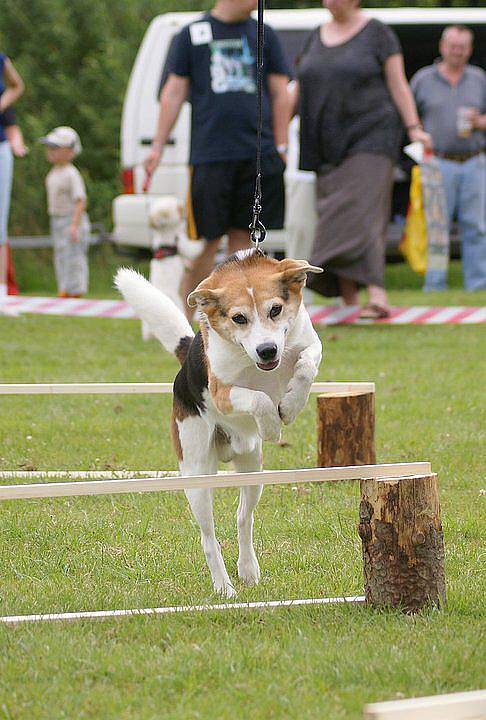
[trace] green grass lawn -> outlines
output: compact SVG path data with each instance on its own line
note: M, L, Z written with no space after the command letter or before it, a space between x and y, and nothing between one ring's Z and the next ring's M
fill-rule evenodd
M333 327L322 333L325 353L319 380L371 380L377 383L377 452L379 461L430 460L439 477L446 552L447 608L407 618L395 611L375 611L361 606L293 609L90 622L0 627L0 718L175 718L316 718L358 720L365 702L483 687L486 646L484 548L484 389L486 344L484 326ZM214 602L197 529L181 492L138 495L6 502L0 505L0 614L121 608ZM169 442L169 398L156 396L36 397L2 397L0 423L0 469L167 469L177 467ZM266 488L255 517L256 546L262 569L262 584L250 590L236 583L239 601L362 593L362 578L358 521L358 487L350 482L330 485ZM171 381L178 366L155 342L144 344L136 321L26 316L0 319L0 382L95 381ZM269 445L264 453L266 469L315 466L315 401L311 401L294 426L284 431L287 447ZM218 533L231 577L236 578L236 490L218 491L215 510ZM455 266L456 288L441 296L443 304L484 304L484 296L462 294ZM93 295L108 294L111 268L99 267L93 272ZM401 292L397 286L392 301L433 303L416 289ZM397 266L391 279L407 275Z

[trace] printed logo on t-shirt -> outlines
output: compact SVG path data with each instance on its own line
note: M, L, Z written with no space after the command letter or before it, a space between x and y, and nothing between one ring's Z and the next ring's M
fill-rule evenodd
M213 92L220 94L230 92L245 92L251 94L256 92L255 73L255 58L250 49L247 38L243 36L242 38L215 40L210 44L211 54L210 72L211 76L211 84Z
M192 24L189 29L190 31L191 41L194 46L210 43L213 38L211 24L206 21L196 23Z

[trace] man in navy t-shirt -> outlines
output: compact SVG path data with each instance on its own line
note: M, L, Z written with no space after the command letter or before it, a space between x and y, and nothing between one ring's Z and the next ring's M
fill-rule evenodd
M217 0L213 10L183 29L175 38L170 49L166 67L168 78L162 90L157 128L151 151L145 163L147 173L152 174L159 164L163 150L184 102L189 99L192 109L190 163L191 169L190 206L188 210L188 228L191 236L206 239L205 249L186 276L184 290L186 295L211 272L221 236L228 235L230 253L249 246L249 226L254 193L257 120L256 69L257 23L250 17L257 4L255 0ZM265 25L262 154L263 223L270 229L282 228L284 212L284 186L283 182L289 114L287 94L288 69L278 38L272 29Z

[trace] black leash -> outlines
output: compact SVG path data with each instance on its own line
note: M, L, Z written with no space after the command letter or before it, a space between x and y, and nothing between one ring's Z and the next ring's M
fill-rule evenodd
M249 227L250 231L250 239L254 243L257 250L260 243L263 242L266 236L266 229L260 219L260 215L262 211L262 195L261 182L262 178L261 169L261 140L263 124L263 76L264 22L264 0L258 0L257 39L257 129L256 152L256 174L255 189L252 221Z

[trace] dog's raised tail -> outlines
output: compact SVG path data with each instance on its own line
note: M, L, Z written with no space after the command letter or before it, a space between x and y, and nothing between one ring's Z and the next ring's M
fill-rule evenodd
M146 321L151 331L167 351L175 355L182 365L194 337L194 333L188 321L184 315L169 297L154 287L147 279L131 268L119 268L114 281L116 286L127 302L142 320Z

